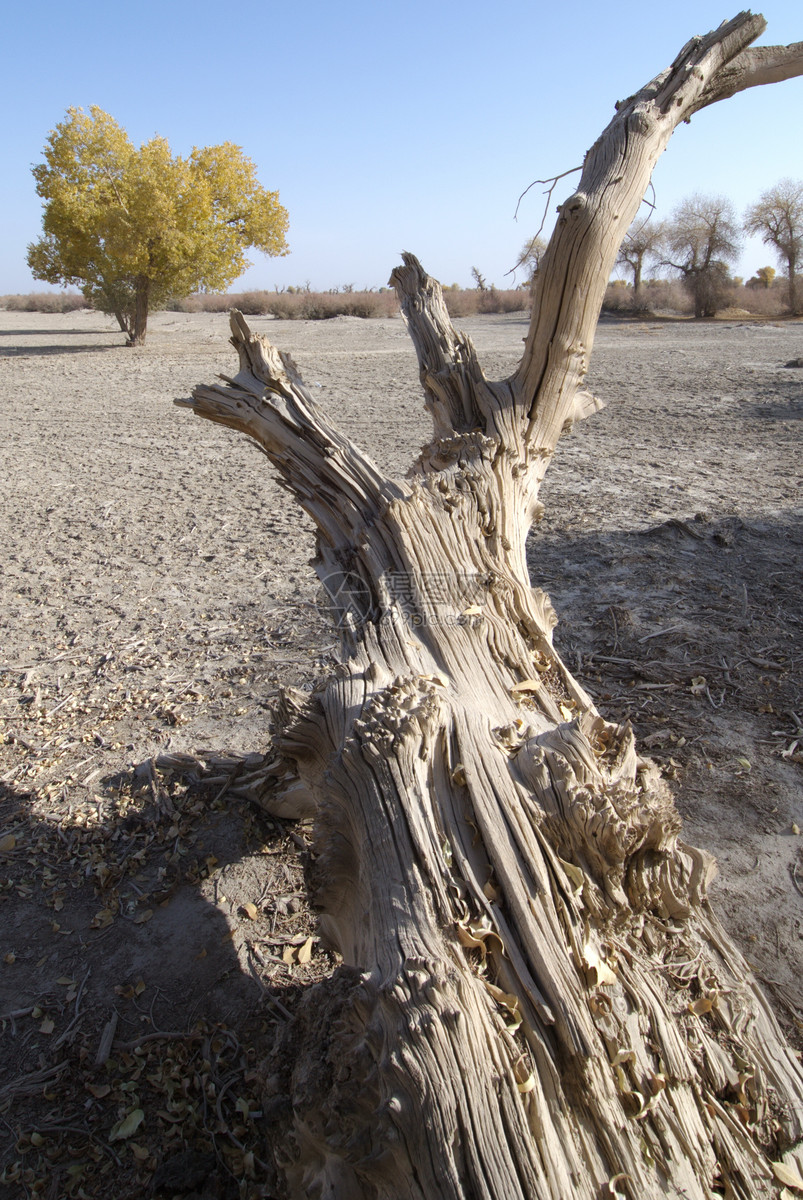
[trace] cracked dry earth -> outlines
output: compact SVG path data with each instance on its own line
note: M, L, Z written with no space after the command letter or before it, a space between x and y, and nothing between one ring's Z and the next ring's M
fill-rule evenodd
M125 349L112 323L98 314L0 314L2 599L0 618L0 1197L271 1196L263 1160L272 1122L259 1066L307 987L332 969L304 897L306 828L268 819L248 801L247 777L270 747L272 705L282 685L310 687L332 667L336 647L311 569L312 531L249 443L174 408L171 400L234 366L225 316L156 314L144 350ZM547 514L529 543L532 580L550 593L561 620L555 637L568 663L610 719L631 721L641 746L672 780L687 839L714 852L721 867L712 902L760 976L791 1040L803 1045L803 695L802 506L803 371L783 365L803 355L803 323L747 322L738 315L715 322L602 322L592 362L591 386L609 405L562 441L542 492ZM251 325L293 353L310 387L345 430L388 470L402 475L429 434L413 352L401 320L293 323L254 318ZM490 377L511 372L527 327L524 314L464 320Z

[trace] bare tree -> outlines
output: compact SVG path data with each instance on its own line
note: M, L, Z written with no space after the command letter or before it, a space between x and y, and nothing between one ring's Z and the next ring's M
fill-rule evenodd
M471 267L471 274L473 279L474 279L477 290L484 292L488 290L486 281L484 277L480 272L477 267Z
M638 216L626 234L617 258L617 266L624 266L632 272L634 305L638 305L640 300L643 272L648 262L660 262L665 233L663 224Z
M665 253L664 264L678 270L693 298L696 318L714 317L724 303L729 276L728 264L737 261L740 250L739 228L734 208L729 200L721 196L704 196L696 193L681 203L666 226L664 239Z
M764 243L774 248L781 263L786 267L789 284L789 306L792 313L798 316L803 310L803 301L798 283L798 269L803 253L803 182L785 178L762 195L758 203L748 209L743 227L747 234L761 236Z
M527 274L527 282L532 286L548 244L540 236L536 235L523 246L515 269L523 267Z
M621 241L675 126L707 105L748 87L803 73L803 46L748 48L764 27L763 18L744 13L684 47L672 65L624 103L586 157L578 190L565 201L536 280L533 312L521 364L501 383L485 378L471 342L451 326L439 286L410 254L392 277L417 354L434 435L408 477L391 479L337 429L308 393L292 360L231 317L241 369L235 378L196 389L186 405L202 416L244 432L259 444L318 529L316 569L329 588L342 639L342 664L322 691L285 693L275 762L264 774L263 796L276 812L315 817L312 881L322 935L343 957L335 977L308 995L270 1066L272 1142L292 1195L358 1200L582 1200L775 1196L778 1178L803 1188L793 1151L803 1135L803 1075L747 965L720 927L705 900L713 860L679 840L679 816L657 769L637 752L631 730L605 721L553 649L553 608L528 576L524 540L539 511L538 490L562 431L598 407L583 385L602 299Z

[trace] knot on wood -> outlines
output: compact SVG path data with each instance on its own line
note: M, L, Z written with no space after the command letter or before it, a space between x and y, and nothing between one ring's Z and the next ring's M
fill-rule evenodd
M354 721L354 731L364 747L370 746L384 757L389 757L407 737L426 742L437 724L442 704L434 680L423 676L398 676L390 685L372 694L364 706L361 716Z
M646 794L639 788L634 740L630 728L609 724L587 712L573 721L527 740L517 756L517 770L535 793L545 815L544 828L548 831L562 859L578 865L617 907L631 907L634 897L625 893L626 877L632 866L643 873L645 865L659 867L673 847L680 829L680 819L668 792L660 786ZM641 902L651 904L658 892L643 880L640 886Z
M652 130L654 123L654 118L641 108L636 108L628 118L627 123L628 134L644 136L648 135Z
M453 462L477 458L492 459L498 452L501 444L499 439L488 437L477 429L469 432L461 433L434 439L422 448L421 463L439 469Z
M585 210L588 206L588 198L585 193L578 191L567 199L562 207L564 215L575 215Z

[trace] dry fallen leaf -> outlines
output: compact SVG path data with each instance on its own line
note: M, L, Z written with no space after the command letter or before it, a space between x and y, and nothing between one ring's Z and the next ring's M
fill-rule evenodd
M532 693L537 692L541 687L541 680L534 678L530 678L519 682L511 687L511 691L514 695Z
M122 1120L114 1126L109 1136L109 1142L127 1139L137 1130L144 1120L144 1111L140 1108L135 1108Z
M786 1186L803 1193L803 1177L792 1167L780 1161L773 1161L771 1165L775 1176L778 1181Z
M46 1035L51 1035L55 1027L54 1022L51 1018L45 1018L39 1027L40 1032Z
M518 1059L514 1065L514 1075L516 1079L518 1091L524 1095L534 1090L536 1083L534 1075L526 1059L523 1056Z
M297 956L298 963L303 965L309 962L312 956L312 950L314 938L310 935L306 940L298 949Z
M618 977L603 960L598 952L591 942L587 942L582 948L583 962L586 969L592 977L592 985L613 986L618 982Z
M16 842L16 838L10 834L0 839L0 853L7 853L14 849Z
M251 902L247 902L241 905L241 909L250 920L257 920L259 916L259 911L256 905Z
M582 888L585 881L585 876L582 870L575 865L560 858L557 858L569 879L574 886L575 893L579 892Z

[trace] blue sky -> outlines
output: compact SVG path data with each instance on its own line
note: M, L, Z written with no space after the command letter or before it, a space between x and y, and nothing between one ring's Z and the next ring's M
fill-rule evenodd
M472 265L502 287L521 247L540 224L544 200L540 186L530 190L514 221L517 199L530 182L574 167L611 117L615 101L630 94L672 61L689 37L715 27L738 11L717 0L673 0L672 4L580 0L560 6L552 0L460 0L325 0L240 0L231 6L205 0L142 0L134 6L75 0L70 5L42 0L8 7L2 29L2 154L0 250L0 294L38 289L25 266L26 245L40 234L41 208L30 173L50 131L69 107L99 106L114 116L137 144L159 132L177 153L223 141L236 142L256 162L261 184L277 191L290 216L290 256L273 260L260 256L235 288L311 283L313 288L383 286L401 250L410 250L443 282L470 285ZM782 177L803 178L803 79L748 91L701 113L676 132L654 175L658 217L694 191L728 195L740 212ZM768 0L762 9L769 25L760 42L780 45L803 39L801 0ZM746 276L774 258L760 242L750 242L738 271Z

